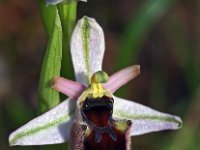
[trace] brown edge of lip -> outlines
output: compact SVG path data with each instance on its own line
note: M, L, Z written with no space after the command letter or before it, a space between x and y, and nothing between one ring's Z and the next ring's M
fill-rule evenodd
M133 65L135 66L131 66L133 67L133 71L137 73L136 77L138 75L140 75L140 65Z

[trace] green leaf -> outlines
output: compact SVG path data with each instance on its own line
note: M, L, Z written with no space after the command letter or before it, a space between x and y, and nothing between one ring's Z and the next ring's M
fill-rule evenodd
M40 112L44 112L54 107L60 103L60 100L59 93L51 88L52 79L57 76L60 76L61 63L62 55L62 30L61 25L60 18L57 11L56 16L54 22L53 31L49 39L46 51L44 58L42 67L41 72L40 80L39 85L39 108Z

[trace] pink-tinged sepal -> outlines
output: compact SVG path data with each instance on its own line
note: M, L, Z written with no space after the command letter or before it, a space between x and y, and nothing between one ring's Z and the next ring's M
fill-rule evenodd
M117 72L110 76L108 82L103 84L104 88L109 90L112 94L113 93L118 89L127 83L131 80L138 76L140 73L140 66L138 65L135 65L128 67L121 70Z
M58 91L66 95L70 98L73 99L77 99L80 95L86 88L83 84L70 80L66 79L62 77L55 77L53 81L52 88L53 88Z

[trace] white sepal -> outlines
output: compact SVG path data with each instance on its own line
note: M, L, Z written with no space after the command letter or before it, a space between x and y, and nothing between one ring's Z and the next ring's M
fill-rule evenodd
M12 133L9 137L9 144L12 145L40 145L51 144L62 143L69 140L70 133L71 127L72 126L76 103L74 100L73 100L68 99L63 102L51 110L36 118L32 120L23 126Z
M134 102L127 100L122 99L114 96L114 117L118 118L129 119L127 120L132 120L132 126L130 131L130 135L135 136L135 135L139 135L151 132L154 132L164 130L172 130L179 129L182 125L182 121L179 117L157 111L150 108Z
M102 29L96 21L95 19L84 16L83 18L79 20L76 26L72 35L71 42L71 52L74 69L76 78L76 81L81 83L87 86L90 82L90 78L94 72L102 70L102 64L105 47L103 30Z

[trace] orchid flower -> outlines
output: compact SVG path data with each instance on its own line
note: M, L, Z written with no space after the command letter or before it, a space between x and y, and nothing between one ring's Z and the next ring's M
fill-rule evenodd
M125 127L128 131L124 131L129 137L163 130L173 130L178 129L182 126L182 122L179 117L157 111L148 107L136 103L131 100L127 100L112 95L115 91L135 77L140 74L140 66L138 65L131 66L121 70L108 77L106 73L102 71L102 62L105 48L104 35L102 29L94 19L88 17L84 17L78 21L71 38L71 53L76 80L74 81L60 77L55 77L52 87L56 90L70 97L51 110L32 120L12 133L9 138L10 145L41 145L62 143L71 140L78 140L73 138L71 134L74 122L77 122L77 118L80 117L81 107L83 103L88 97L88 95L93 98L101 98L106 95L114 101L113 108L113 118L116 120L124 120L132 124ZM101 139L101 135L95 133L95 138L97 144ZM108 132L114 141L116 139L115 133Z

